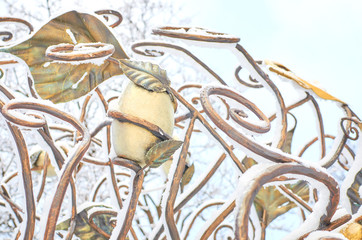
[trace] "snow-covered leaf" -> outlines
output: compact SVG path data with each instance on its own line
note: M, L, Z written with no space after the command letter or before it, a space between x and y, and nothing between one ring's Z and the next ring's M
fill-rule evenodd
M4 48L0 48L0 51L11 53L24 60L29 67L34 80L34 85L37 92L41 98L50 100L55 103L66 102L81 97L89 92L106 79L123 73L117 64L106 61L87 61L79 62L56 61L46 56L46 50L50 47L62 44L70 44L74 45L88 43L104 43L112 45L115 50L112 56L117 59L128 58L115 37L104 23L96 17L92 15L75 11L70 11L59 16L51 20L28 39L19 44Z
M279 63L273 61L267 60L265 60L264 63L269 66L269 70L278 74L284 77L292 80L296 82L297 84L306 89L312 90L315 94L322 98L326 100L330 100L337 101L343 103L345 103L344 102L336 98L320 88L309 82L301 78L296 75L286 67L283 65Z

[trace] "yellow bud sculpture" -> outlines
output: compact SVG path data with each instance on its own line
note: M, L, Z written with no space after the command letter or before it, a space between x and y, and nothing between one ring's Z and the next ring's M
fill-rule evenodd
M116 111L144 120L157 126L170 136L172 136L174 125L174 112L176 107L173 95L168 91L169 81L166 76L166 72L154 64L141 62L135 62L128 60L120 60L120 64L125 74L131 81L127 86L113 107ZM158 163L165 161L166 156L160 153L172 148L176 150L172 144L172 139L168 140L163 144L155 148L147 155L151 148L162 141L161 139L152 134L149 130L131 123L114 120L112 124L112 140L113 148L117 156L129 159L136 162L142 167L149 165L154 161L163 160ZM150 154L156 155L160 155L150 160Z
M131 82L130 82L118 100L117 107L117 111L144 119L156 125L169 135L172 135L174 126L174 110L172 102L168 94L164 92L160 93L147 90ZM113 147L117 155L138 162L140 166L145 166L145 155L148 149L161 140L149 131L141 127L135 125L131 123L121 122L115 120L112 124L112 137Z

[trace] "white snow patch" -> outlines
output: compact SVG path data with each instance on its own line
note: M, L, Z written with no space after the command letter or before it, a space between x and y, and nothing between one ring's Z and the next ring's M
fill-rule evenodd
M309 234L309 236L304 240L318 240L324 238L322 239L329 238L334 238L342 240L349 240L342 235L343 234L337 233L336 233L328 231L316 231Z
M73 33L70 29L66 29L67 34L69 35L73 43L73 44L77 44L77 42Z
M81 78L74 84L73 84L71 88L73 89L77 89L80 82L82 82L88 74L88 72L85 72Z

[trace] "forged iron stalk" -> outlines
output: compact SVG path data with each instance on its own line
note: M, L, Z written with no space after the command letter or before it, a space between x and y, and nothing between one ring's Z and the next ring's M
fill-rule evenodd
M8 128L14 139L20 161L21 167L21 173L22 179L25 195L25 205L26 207L24 221L26 222L24 227L25 227L22 231L24 235L23 239L29 240L33 239L35 227L36 212L34 194L32 190L33 189L33 185L31 177L30 163L25 141L20 130L8 122L7 123ZM4 105L5 105L0 99L0 107L3 112Z
M139 196L141 191L144 177L144 173L141 167L137 164L131 161L123 159L115 158L113 160L114 164L124 167L128 168L134 172L132 179L133 184L130 185L134 187L130 191L128 198L129 203L126 210L122 211L124 218L123 222L117 224L122 224L120 229L118 233L113 230L112 236L118 236L117 239L124 240L127 236L132 224L132 222L136 209L138 201Z
M170 179L171 183L169 192L167 195L167 189L166 189L164 198L166 199L166 203L164 211L164 216L167 226L167 230L171 238L176 240L180 238L176 225L174 218L174 205L176 197L178 191L184 168L186 161L187 154L187 150L189 147L191 134L195 124L196 116L193 116L189 124L187 131L185 135L184 141L179 158L177 163L177 167L172 179Z
M221 205L225 203L223 202L214 202L209 204L208 204L199 209L198 210L195 215L194 215L192 219L187 227L185 234L183 237L183 239L187 239L188 236L192 227L194 224L196 219L202 212L204 210L210 207L215 206Z
M322 158L326 155L326 151L325 134L323 122L322 115L319 107L317 102L314 97L311 96L311 101L313 105L317 115L317 119L319 124L319 139L321 146L321 158Z
M29 121L19 119L9 113L9 110L16 109L22 109L35 110L46 113L58 118L62 119L66 121L75 127L81 134L83 139L82 139L77 150L67 163L65 164L64 169L65 169L60 179L49 211L46 228L45 230L44 239L53 239L54 237L55 226L59 215L60 207L66 191L68 185L71 181L72 176L71 175L75 169L84 154L87 150L90 143L90 136L86 128L83 127L75 118L70 115L55 108L41 104L37 102L23 102L11 102L3 106L3 111L4 117L11 121L20 125L32 128L38 128L44 126L45 122L37 120ZM74 204L72 211L74 215Z
M162 56L165 54L163 52L155 51L147 51L147 49L144 53L136 48L143 47L149 47L151 46L161 48L176 50L182 52L192 59L193 60L200 66L204 69L212 76L223 85L227 85L225 81L203 62L188 50L177 45L167 43L159 42L139 42L141 43L136 43L132 45L132 49L135 53L146 56L151 57L157 57ZM156 52L160 55L155 54Z

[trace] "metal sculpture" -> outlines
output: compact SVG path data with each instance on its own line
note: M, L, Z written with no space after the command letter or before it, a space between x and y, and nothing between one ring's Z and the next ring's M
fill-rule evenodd
M0 62L0 78L6 78L3 68L26 64L30 69L28 79L29 97L16 97L5 84L0 84L0 97L1 114L15 143L14 150L18 156L18 171L7 173L1 180L0 211L9 211L16 221L16 239L53 239L57 238L72 239L73 235L81 239L188 239L193 228L198 228L196 239L217 238L221 232L236 239L265 239L267 227L271 222L291 209L300 209L303 224L288 236L294 239L306 239L311 236L343 238L348 228L340 229L349 224L361 225L361 155L355 154L348 141L360 141L359 134L362 128L362 123L347 104L308 82L298 77L282 64L271 61L255 61L239 43L240 38L199 28L164 27L153 30L153 34L189 44L194 43L228 49L239 59L240 64L235 71L234 88L185 47L176 43L149 41L135 43L131 48L135 53L152 58L162 57L167 52L179 52L205 71L220 84L187 83L182 86L175 86L164 70L155 64L130 60L116 38L102 20L96 15L71 11L52 19L35 33L30 23L16 18L0 18L0 22L17 22L27 25L31 34L28 39L18 44L4 44L0 49L4 57ZM123 107L111 107L114 97L106 98L100 89L99 84L124 73L132 82L123 94L129 94L130 88L163 97L155 108L156 120L152 121L141 114L132 114ZM212 200L188 212L187 205L210 181L227 158L231 160L230 170L236 173L239 179L230 195L223 200ZM207 132L222 149L222 155L197 172L197 177L187 186L194 172L194 164L190 170L185 168L192 145L191 137L200 131ZM316 113L318 136L306 144L298 155L291 150L296 124L304 120L293 116L292 111L308 104ZM83 165L107 173L94 182L87 206L79 210L77 185L81 184L77 177L84 169ZM323 116L318 103L319 98L334 102L346 115L340 118L339 135L335 136L325 133ZM249 89L267 89L276 103L275 113L269 116L238 91L239 86ZM165 162L172 162L165 185L151 194L143 188L154 168L160 167ZM285 97L272 79L283 79L295 84L295 90L304 95L295 102L286 104ZM98 117L98 125L91 129L85 124L91 97L102 105L104 117ZM28 153L28 147L23 135L29 129L39 136L45 148L34 155ZM45 193L50 163L58 174L52 193L48 193L49 208L39 205ZM81 113L79 118L46 100L56 103L82 101ZM320 142L321 158L313 164L301 156L316 142ZM134 128L152 140L136 149L138 138L131 144L121 144L117 141L131 141ZM328 171L334 164L342 167L346 179L339 183ZM109 27L116 27L122 22L122 15L115 11L105 10L96 12L101 15L114 15L118 19ZM195 226L201 214L218 206L211 217L201 225ZM20 196L10 196L8 189L15 182L21 185ZM185 129L181 142L172 138L173 127ZM95 203L103 189L106 196L101 199L114 199L110 205ZM13 33L3 30L0 34L4 43L12 39ZM41 180L34 185L34 171L43 168ZM188 101L187 90L199 92L197 96ZM349 153L351 162L345 164L341 159L345 152ZM220 107L215 107L217 100L225 109L226 117L219 113ZM333 149L327 150L326 139L334 139ZM68 139L69 149L65 150L58 141ZM103 149L102 156L90 153L93 148ZM31 167L30 157L39 161L36 169ZM249 73L249 82L240 77L241 71ZM339 205L347 211L344 215L336 214ZM160 123L162 114L166 114L167 125ZM128 150L141 152L137 159ZM257 136L274 135L267 141ZM119 156L112 157L112 145ZM174 117L177 106L182 109ZM113 128L113 137L111 141L111 124ZM146 111L139 108L132 112ZM64 208L70 203L71 210ZM105 138L99 138L102 131ZM90 193L91 189L81 189ZM167 105L170 111L163 109Z

